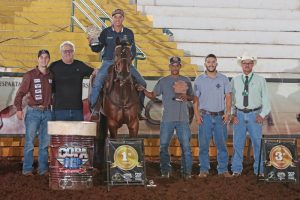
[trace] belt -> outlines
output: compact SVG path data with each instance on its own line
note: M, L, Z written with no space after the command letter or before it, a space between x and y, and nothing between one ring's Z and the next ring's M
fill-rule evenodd
M33 106L29 106L32 108L37 109L41 111L51 110L51 105L46 106L40 105L35 105Z
M248 113L259 110L263 107L257 107L259 108L249 109L246 108L242 109L237 108L237 110L241 111L245 113Z
M220 115L220 116L224 115L224 111L217 112L213 112L207 111L203 109L202 109L199 111L203 114L206 114L214 116L216 116Z

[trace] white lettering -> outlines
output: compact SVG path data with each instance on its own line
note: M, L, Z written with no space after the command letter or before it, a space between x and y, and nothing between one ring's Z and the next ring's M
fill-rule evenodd
M37 89L36 88L35 93L42 93L42 90L41 89Z
M34 86L37 90L37 88L41 88L41 84L35 84Z
M68 157L84 159L84 158L88 158L87 149L86 147L60 147L58 150L58 157L60 158L64 158Z

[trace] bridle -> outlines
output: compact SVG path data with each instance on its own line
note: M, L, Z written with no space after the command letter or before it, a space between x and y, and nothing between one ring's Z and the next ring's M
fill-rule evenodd
M118 48L123 48L121 51L120 57L119 59L116 55L114 61L114 70L117 76L114 81L116 81L115 82L119 80L120 82L120 86L122 86L129 80L131 80L132 81L130 72L131 60L131 54L130 47L130 46L117 45L115 48L115 52L116 52ZM127 65L126 68L127 76L125 77L124 78L121 74L122 70L121 66L124 59ZM127 50L130 54L130 55L127 55L126 52Z

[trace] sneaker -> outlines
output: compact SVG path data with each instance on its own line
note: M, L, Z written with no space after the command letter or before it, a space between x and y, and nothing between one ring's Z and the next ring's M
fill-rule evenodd
M161 177L164 178L170 178L170 173L168 172L164 173L162 173Z
M238 177L241 176L241 173L236 172L232 172L234 173L230 176L234 177Z
M231 178L233 176L228 172L224 172L218 175L221 176L222 176L226 178Z
M23 175L26 176L33 176L33 174L30 170L29 172L23 172Z
M199 172L201 173L197 176L200 178L207 178L208 174L208 172Z

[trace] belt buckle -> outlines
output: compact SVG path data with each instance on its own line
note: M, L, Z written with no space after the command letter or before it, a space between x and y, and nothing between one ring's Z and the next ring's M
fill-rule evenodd
M38 109L42 111L46 110L45 109L45 107L41 105L37 106Z
M48 107L46 106L41 105L37 106L38 109L42 111L44 111L48 109Z
M253 109L251 109L245 108L243 112L246 113L254 112L253 111Z
M203 113L207 115L212 115L212 113L208 111L203 109L202 111L201 109L201 113Z
M210 112L210 115L215 116L219 115L218 114L218 112Z

